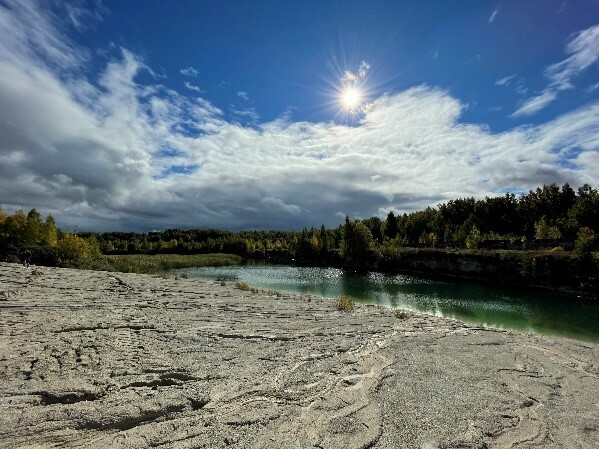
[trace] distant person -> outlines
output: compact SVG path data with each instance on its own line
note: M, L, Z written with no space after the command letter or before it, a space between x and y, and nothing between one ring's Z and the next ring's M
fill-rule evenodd
M23 261L23 266L27 268L28 267L30 266L31 258L32 258L32 254L30 250L25 250L22 257Z

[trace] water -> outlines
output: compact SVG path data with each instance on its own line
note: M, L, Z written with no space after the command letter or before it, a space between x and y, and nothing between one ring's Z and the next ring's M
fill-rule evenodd
M501 288L469 282L431 280L405 275L393 275L374 272L355 274L345 272L341 269L274 265L244 265L229 267L207 268L194 268L181 270L190 276L217 280L223 278L243 282L262 289L317 295L332 298L346 295L360 302L410 310L493 327L562 336L599 343L599 304L559 295L549 292L523 292L516 289Z

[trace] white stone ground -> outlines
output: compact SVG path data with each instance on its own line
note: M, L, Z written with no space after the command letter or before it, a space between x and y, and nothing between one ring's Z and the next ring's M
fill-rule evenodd
M0 264L0 448L316 448L599 448L599 344L494 330L413 313L406 319L398 319L393 310L361 305L353 312L335 311L332 299L244 292L220 283L188 279L166 279L140 275Z

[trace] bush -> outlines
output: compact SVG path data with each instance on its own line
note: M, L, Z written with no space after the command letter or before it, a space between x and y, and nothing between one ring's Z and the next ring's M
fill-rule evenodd
M235 288L244 291L248 291L253 293L257 293L260 291L256 288L252 287L248 284L244 282L238 282L235 284Z
M404 320L410 317L410 315L407 311L403 310L396 310L395 312L395 316L397 319Z
M336 310L343 311L350 311L354 310L355 306L355 302L350 298L347 296L343 295L335 302L334 306Z
M575 242L574 248L574 252L579 259L590 259L596 242L596 238L595 234L593 230L587 227L581 227L578 233L578 236Z

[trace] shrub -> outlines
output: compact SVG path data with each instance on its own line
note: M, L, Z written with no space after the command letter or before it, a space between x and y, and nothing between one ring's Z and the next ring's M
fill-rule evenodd
M249 291L250 289L250 285L244 282L236 282L235 284L235 288L241 290L245 291Z
M404 320L410 317L409 313L407 311L403 310L396 310L395 312L395 316L397 319Z
M238 282L235 284L235 288L244 291L248 291L253 293L257 293L260 291L256 288L252 287L248 284L244 282Z
M335 302L334 306L336 310L343 311L350 311L354 310L355 306L355 302L350 298L347 296L343 295Z
M579 259L591 259L591 253L594 249L596 237L594 231L587 227L581 227L578 233L578 236L575 242L574 248L574 252Z

